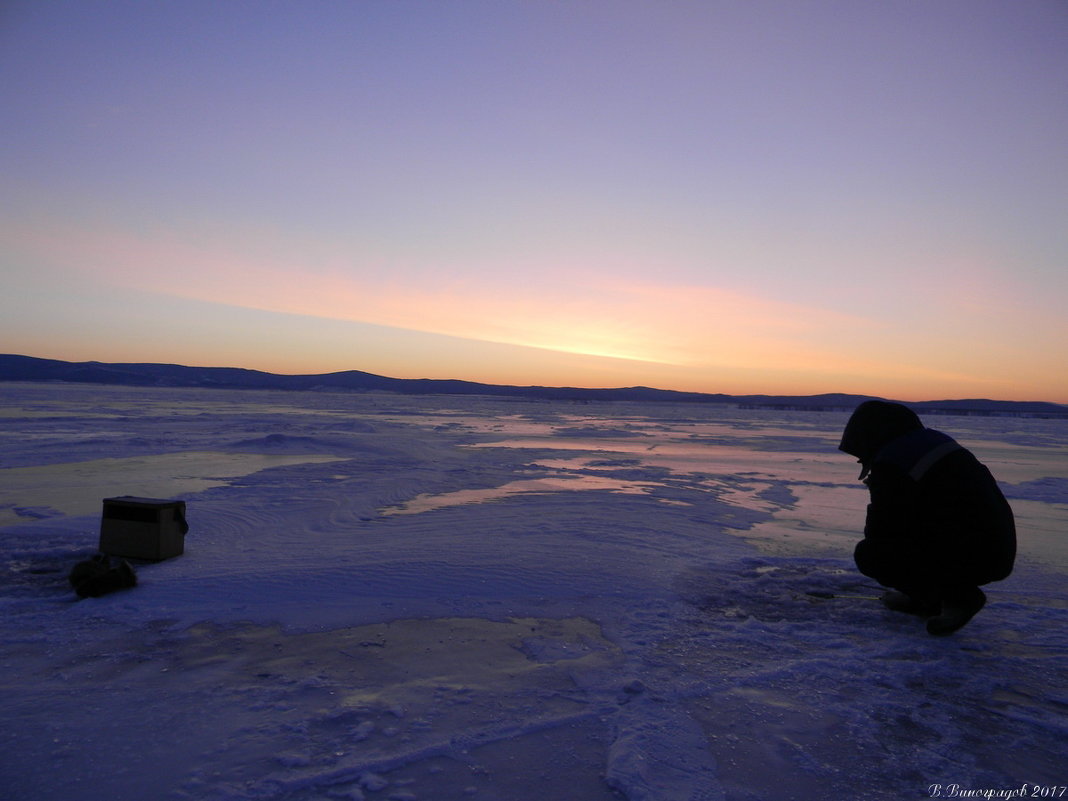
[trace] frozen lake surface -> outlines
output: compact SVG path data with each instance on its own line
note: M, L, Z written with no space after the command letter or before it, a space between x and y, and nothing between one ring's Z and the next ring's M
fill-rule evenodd
M956 636L931 639L917 619L888 612L875 600L881 590L854 569L851 557L868 501L854 461L835 449L847 414L757 411L714 405L575 404L476 398L0 384L0 634L5 728L0 736L0 797L7 799L433 799L695 800L927 798L932 785L987 790L1068 785L1063 753L1068 737L1068 423L1016 418L931 417L924 420L973 449L998 477L1017 514L1021 555L1010 579L988 587L989 606ZM101 498L124 494L184 498L191 527L182 558L136 566L141 584L133 590L79 602L65 581L71 565L96 551Z

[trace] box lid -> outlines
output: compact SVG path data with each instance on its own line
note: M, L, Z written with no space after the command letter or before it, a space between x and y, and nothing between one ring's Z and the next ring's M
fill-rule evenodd
M113 503L126 505L149 506L155 507L184 505L185 502L181 500L151 498L132 496L117 496L103 499L103 503Z

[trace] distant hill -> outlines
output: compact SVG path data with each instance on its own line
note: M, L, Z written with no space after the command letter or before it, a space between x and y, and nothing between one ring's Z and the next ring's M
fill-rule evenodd
M443 394L517 397L549 400L726 403L747 407L814 411L850 410L870 396L831 393L810 396L732 395L672 391L640 386L610 389L498 385L447 379L396 379L355 370L313 375L283 375L239 368L203 367L149 363L68 362L17 355L0 355L0 381L49 381L136 386L325 391L383 391L409 395ZM1068 419L1068 406L1040 401L1025 402L973 399L930 401L907 404L918 412L941 414L1001 415L1020 415Z

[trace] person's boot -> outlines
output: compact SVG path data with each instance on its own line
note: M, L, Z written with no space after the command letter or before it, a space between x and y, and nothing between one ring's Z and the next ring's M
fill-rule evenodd
M954 593L943 598L941 613L927 621L927 630L929 634L940 636L950 634L958 630L969 622L983 607L986 601L986 596L977 586L962 591Z
M924 617L931 617L940 613L941 606L936 599L919 596L915 596L896 590L888 590L881 597L882 603L891 610Z

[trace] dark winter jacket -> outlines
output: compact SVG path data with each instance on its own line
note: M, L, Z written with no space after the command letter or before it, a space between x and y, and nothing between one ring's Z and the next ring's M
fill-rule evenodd
M973 454L944 433L923 427L915 413L900 404L872 401L859 406L845 429L840 449L861 459L871 497L864 530L865 540L896 540L913 552L926 555L941 568L976 585L1003 579L1011 572L1016 552L1016 538L1012 511L988 469Z

